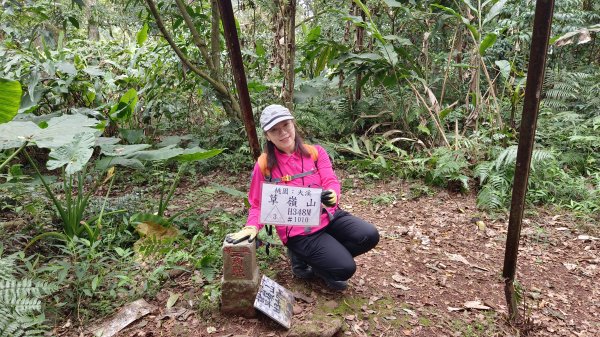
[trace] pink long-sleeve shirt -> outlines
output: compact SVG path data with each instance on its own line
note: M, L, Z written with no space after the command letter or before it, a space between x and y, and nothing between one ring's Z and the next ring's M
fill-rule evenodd
M285 175L294 175L316 169L317 172L301 178L297 178L291 181L278 183L279 185L296 186L327 189L332 189L338 195L338 203L341 193L341 188L340 183L333 170L330 159L326 151L320 145L314 145L318 152L318 157L316 162L310 157L303 157L298 153L289 155L277 150L275 151L278 165L271 170L271 174L272 178L279 178ZM260 215L262 184L266 181L261 171L259 164L256 163L253 170L248 197L251 206L246 224L246 226L255 226L259 230L265 225L259 223ZM275 226L277 233L285 246L289 237L300 235L308 235L318 231L330 224L328 214L322 212L319 226L306 228L302 226ZM337 205L326 209L332 215L337 208Z

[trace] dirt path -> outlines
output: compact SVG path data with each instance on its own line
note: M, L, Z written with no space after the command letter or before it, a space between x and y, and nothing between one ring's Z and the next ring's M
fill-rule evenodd
M375 250L357 258L358 270L344 293L333 293L325 290L322 281L304 281L293 278L285 254L260 270L299 295L292 324L321 320L342 322L342 328L335 336L517 336L515 330L505 324L504 316L506 311L501 274L507 225L507 218L490 219L475 207L474 196L452 195L442 191L433 196L413 197L421 191L401 182L366 184L356 181L353 188L342 197L343 208L374 223L380 229L381 241ZM533 216L525 216L518 266L518 279L526 307L525 314L535 324L529 336L600 336L600 287L599 283L600 241L583 235L567 218L542 212ZM255 319L224 317L217 312L189 315L183 322L173 318L158 320L164 310L154 314L122 331L121 336L286 336L293 335L263 315ZM156 298L147 300L164 309L168 291L181 291L192 283L188 276L182 275Z

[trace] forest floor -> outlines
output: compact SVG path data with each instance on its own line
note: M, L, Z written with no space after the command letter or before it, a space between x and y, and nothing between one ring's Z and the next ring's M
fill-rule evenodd
M261 272L296 294L292 329L287 330L263 314L251 319L221 315L218 309L205 311L189 310L190 301L166 309L169 293L202 292L187 272L167 282L157 296L145 299L156 308L153 312L128 326L117 336L210 336L223 337L246 336L331 336L331 332L339 328L335 336L598 336L600 329L600 245L597 232L591 232L568 215L542 209L528 210L524 217L517 272L518 288L522 298L520 308L524 321L519 330L507 324L502 271L508 221L507 215L490 216L476 209L474 195L453 194L445 191L430 193L431 189L404 181L378 182L367 183L345 172L338 172L344 180L344 192L341 202L342 208L375 224L382 237L376 249L356 258L358 269L344 292L327 291L322 280L298 280L292 276L288 259L281 248L271 249L270 263L264 263L265 251L261 247L258 256ZM211 206L240 208L240 200L222 194ZM299 332L309 324L317 326L317 332ZM173 314L173 308L186 307L188 314ZM194 187L189 185L179 192L181 196ZM245 191L245 179L241 179L238 188ZM592 228L599 228L597 224L588 224Z

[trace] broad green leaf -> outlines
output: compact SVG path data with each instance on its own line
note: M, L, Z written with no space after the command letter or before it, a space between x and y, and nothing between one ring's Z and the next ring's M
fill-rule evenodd
M482 24L484 25L488 22L490 21L500 13L504 7L507 1L508 0L499 0L499 1L495 3L485 17Z
M371 60L378 60L382 59L382 56L378 54L372 53L360 53L362 54L357 54L355 55L357 58Z
M30 97L28 92L25 94L22 99L20 107L18 113L30 113L36 111L39 106L38 104L41 99L44 93L40 90L34 92L35 97Z
M184 152L182 148L176 148L174 144L160 149L144 151L140 151L132 155L132 159L133 158L144 161L167 160L176 157Z
M479 39L480 35L480 34L476 27L470 24L466 23L465 24L469 30L470 30L472 34L474 39L477 40Z
M95 165L97 169L102 171L106 170L111 167L116 166L120 166L127 167L135 169L143 169L144 167L143 163L139 160L130 158L118 157L105 157L97 161Z
M81 170L87 164L93 153L93 147L95 143L95 136L91 133L79 133L73 138L72 142L51 150L49 156L50 158L46 165L49 170L53 170L66 165L65 172L67 175L71 175Z
M22 94L22 90L21 85L18 81L14 81L2 78L0 78L0 123L6 123L12 120L17 113L21 102Z
M169 136L165 137L160 143L156 144L156 148L160 148L173 145L177 145L182 143L182 141L188 141L192 139L192 135L188 134L184 134L186 135Z
M321 35L321 26L315 26L314 28L310 30L306 37L306 42L308 43L316 41Z
M92 127L99 123L97 120L78 114L73 115L64 115L59 117L55 117L49 120L46 127L42 128L30 121L25 122L13 121L4 124L0 124L0 150L13 148L21 146L26 141L30 142L42 148L56 148L66 144L72 141L75 135L82 132L94 134L99 131Z
M493 45L497 39L497 35L494 33L488 33L483 40L480 45L479 50L480 55L484 56L486 49L487 49Z
M111 156L116 157L116 156L127 157L132 155L138 152L146 149L152 146L148 144L122 145L120 144L108 144L106 145L101 145L101 153L107 156Z
M138 47L142 46L145 41L146 41L148 37L148 33L149 27L147 23L148 22L146 22L138 33L137 32L136 38Z
M69 15L68 20L76 29L80 29L79 22L75 17L71 16L70 17Z
M76 134L83 132L86 133L95 133L100 132L94 128L99 122L98 120L79 114L75 114L73 115L65 115L53 118L48 121L48 126L37 133L33 139L37 146L43 148L55 148L71 142Z
M505 81L506 80L509 78L509 77L511 69L511 65L510 65L509 61L505 60L499 60L495 61L495 63L498 67L501 74Z
M127 141L128 143L133 144L140 143L144 138L144 130L142 129L120 129L119 132L122 135L123 139Z
M97 289L97 288L99 284L100 280L99 275L96 275L92 281L91 287L93 292L94 291Z
M259 93L263 91L268 89L268 87L262 83L257 81L250 81L248 84L248 90L253 93Z
M425 134L430 135L431 135L431 132L427 126L423 124L420 124L417 128L417 129Z
M216 149L206 150L199 148L194 148L192 149L188 149L184 150L182 154L177 156L175 159L179 161L186 162L196 161L201 160L207 159L215 156L221 153L224 149Z
M325 68L330 58L330 56L333 52L333 48L332 46L328 46L322 49L322 51L318 57L317 60L315 67L315 74L321 74L321 73Z
M133 112L138 101L137 92L135 89L131 88L122 96L118 104L114 105L111 109L110 114L111 118L114 119L128 120Z
M117 247L113 248L120 257L124 257L126 253L126 252L123 248Z
M266 50L263 45L262 42L257 42L256 45L256 51L255 51L258 57L265 57L266 53Z
M5 124L0 124L0 150L3 150L20 147L25 141L32 141L34 137L41 129L34 123L29 121L25 122L16 121L12 121Z
M75 67L72 63L65 61L58 63L56 65L57 70L70 75L74 75L77 74L77 71Z
M400 37L397 35L387 35L383 37L385 40L392 41L398 41L399 45L404 46L412 46L413 44L409 39Z
M105 76L105 72L101 70L98 66L89 66L85 68L84 67L83 71L93 77L101 76Z
M398 56L396 52L391 44L384 44L386 45L381 45L381 52L384 57L388 62L390 64L393 66L397 65L398 60Z
M141 223L152 224L149 226L145 226L140 228L136 228L141 236L150 236L148 231L157 230L154 232L163 232L169 224L166 218L154 214L148 213L135 213L131 218L130 222L134 224L143 224ZM159 227L151 226L153 225L157 225ZM157 235L157 239L159 238Z
M439 112L439 117L442 122L453 109L451 108L445 108Z

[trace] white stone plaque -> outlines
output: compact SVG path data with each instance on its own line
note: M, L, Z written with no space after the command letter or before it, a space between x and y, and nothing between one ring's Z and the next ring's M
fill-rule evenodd
M291 327L291 321L293 314L294 295L291 292L268 277L264 275L262 277L260 286L254 303L254 307L276 321L280 324L288 329Z
M298 187L263 183L262 188L260 218L260 223L289 226L298 226L311 227L320 225L321 199L322 188L318 188Z

